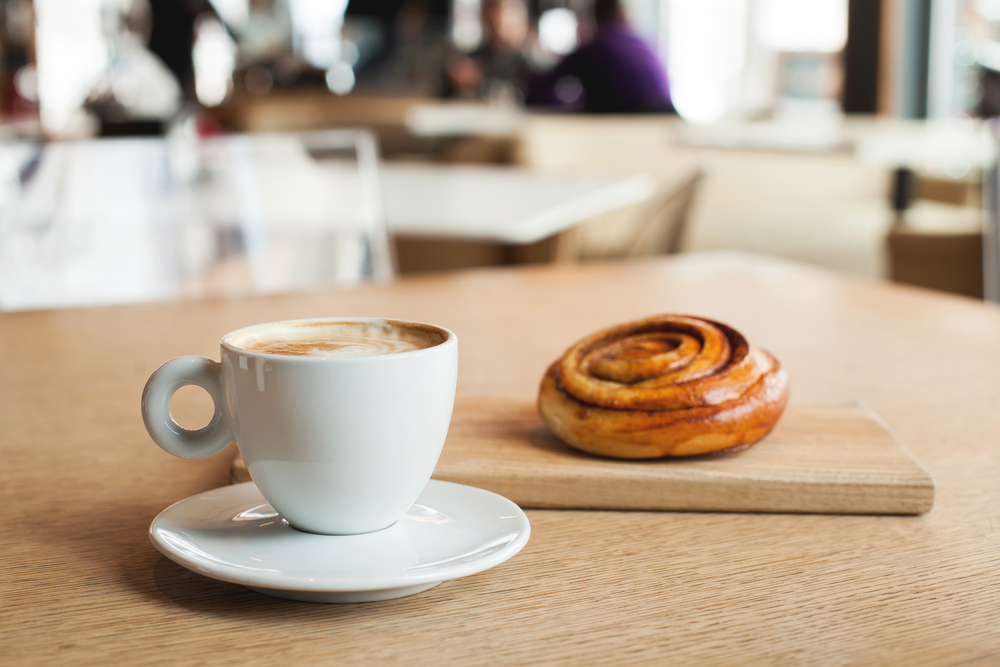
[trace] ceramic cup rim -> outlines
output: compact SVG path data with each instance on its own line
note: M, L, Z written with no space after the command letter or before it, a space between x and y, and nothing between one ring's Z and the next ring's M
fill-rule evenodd
M317 318L301 318L258 323L231 331L220 338L220 345L223 349L238 355L264 358L275 362L294 363L355 364L380 363L395 359L438 354L457 345L457 336L451 331L441 326L419 321L380 317L319 317ZM306 322L321 322L325 323L346 322L356 323L376 322L391 325L415 325L435 330L447 336L443 342L430 347L387 354L350 357L331 357L307 355L288 355L248 350L237 347L229 342L230 338L242 333L265 326L302 323Z

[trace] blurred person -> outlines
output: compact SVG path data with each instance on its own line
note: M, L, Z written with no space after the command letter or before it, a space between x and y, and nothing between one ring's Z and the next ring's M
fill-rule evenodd
M288 0L250 0L246 22L237 34L241 58L251 63L273 63L292 50L292 34L291 17Z
M551 71L531 81L526 100L528 105L546 107L566 111L584 111L594 113L642 113L673 112L666 71L656 52L629 27L620 0L596 0L594 7L595 32L590 40L568 56Z
M403 0L394 16L395 50L390 64L381 74L388 77L398 85L416 86L418 90L434 90L437 84L436 78L440 67L443 52L437 47L440 41L432 38L433 31L430 26L432 22L430 3L426 0Z
M104 74L92 89L84 106L99 117L102 134L160 134L163 123L170 121L180 110L183 100L183 93L179 82L163 60L147 48L152 30L153 18L150 3L146 0L130 0L122 4L105 4L102 8L102 31L110 56Z
M0 4L0 64L0 114L16 118L37 117L38 112L37 85L37 71L35 65L35 15L33 3L29 0L8 0Z
M449 97L474 98L508 102L523 102L528 82L533 72L526 54L530 32L527 7L524 0L485 0L482 11L484 32L482 45L470 54L452 54L445 61L445 95Z
M151 52L158 56L179 82L187 98L194 101L194 72L192 58L192 51L194 44L194 29L196 17L201 13L214 12L208 0L148 0L151 12L151 28L148 40L148 47Z

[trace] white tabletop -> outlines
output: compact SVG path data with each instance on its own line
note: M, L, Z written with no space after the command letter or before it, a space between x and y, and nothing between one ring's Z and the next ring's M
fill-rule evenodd
M513 244L525 244L535 242L578 224L591 217L644 200L652 195L655 185L651 176L642 174L622 178L542 175L529 170L498 167L387 164L383 171L383 198L386 218L390 231L399 235L458 239L474 239Z

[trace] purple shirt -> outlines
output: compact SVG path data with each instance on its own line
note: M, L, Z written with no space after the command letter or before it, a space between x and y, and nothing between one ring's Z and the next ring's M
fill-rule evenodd
M526 102L530 105L602 113L673 112L665 68L651 47L626 26L620 23L609 23L600 26L591 41L568 56L553 70L531 82Z

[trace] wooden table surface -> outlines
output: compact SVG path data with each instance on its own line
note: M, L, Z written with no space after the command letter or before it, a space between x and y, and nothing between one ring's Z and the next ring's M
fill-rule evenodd
M997 664L1000 646L1000 309L976 301L846 278L807 267L748 255L714 253L631 263L487 270L402 280L392 285L298 295L1 315L0 502L4 510L0 546L0 664L413 664L678 663L746 664ZM254 322L311 316L380 315L429 321L451 328L460 338L459 394L531 398L546 364L580 336L617 322L665 311L700 314L732 324L788 365L794 402L865 400L937 480L936 503L928 514L914 517L530 510L532 538L521 554L494 569L400 600L360 605L321 605L273 599L187 572L160 555L146 538L149 523L167 504L227 482L229 456L192 461L170 457L150 442L139 417L139 397L146 378L162 361L186 353L216 357L221 334Z

